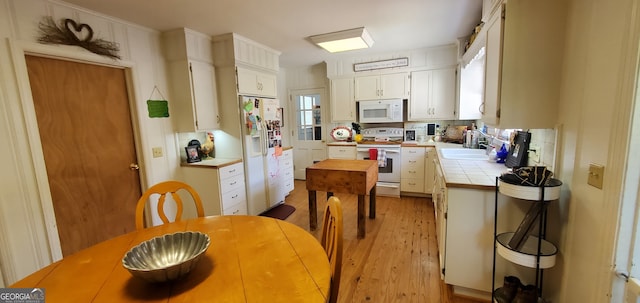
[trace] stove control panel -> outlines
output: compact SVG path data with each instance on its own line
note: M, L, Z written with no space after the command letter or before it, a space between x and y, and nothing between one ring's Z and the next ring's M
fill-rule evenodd
M361 133L364 137L373 138L388 138L389 140L398 139L402 139L404 135L404 128L367 128L369 129L362 129Z

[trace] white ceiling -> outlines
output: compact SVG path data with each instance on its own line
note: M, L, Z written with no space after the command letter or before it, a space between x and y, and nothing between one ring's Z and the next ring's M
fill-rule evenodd
M69 3L161 31L185 27L213 36L233 32L282 52L279 63L283 67L307 66L319 63L327 59L342 56L365 56L401 50L407 50L455 43L458 37L468 36L481 17L482 0L277 0L90 0L64 0ZM375 41L373 48L337 54L330 54L309 42L309 36L353 28L365 26Z

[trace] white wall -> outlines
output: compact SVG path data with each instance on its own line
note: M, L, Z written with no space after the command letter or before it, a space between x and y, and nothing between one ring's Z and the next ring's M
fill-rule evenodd
M179 165L171 119L147 118L146 101L155 86L167 94L167 87L163 61L160 51L159 34L155 31L117 20L56 1L38 0L0 0L0 102L0 166L0 254L0 262L4 283L10 284L61 257L44 164L41 158L41 149L24 60L25 51L65 57L130 68L131 74L135 121L138 128L138 157L142 168L141 175L142 183L151 184L170 178L176 173ZM70 17L78 22L89 24L94 30L96 37L119 43L122 60L116 61L99 56L75 46L53 46L36 43L37 35L37 26L43 16L50 16L57 20ZM154 159L151 155L151 146L163 147L166 156Z

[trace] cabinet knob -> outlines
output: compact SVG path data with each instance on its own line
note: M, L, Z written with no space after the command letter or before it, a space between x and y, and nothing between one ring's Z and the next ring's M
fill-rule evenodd
M139 168L138 164L134 163L132 163L129 165L129 169L132 170L139 170Z

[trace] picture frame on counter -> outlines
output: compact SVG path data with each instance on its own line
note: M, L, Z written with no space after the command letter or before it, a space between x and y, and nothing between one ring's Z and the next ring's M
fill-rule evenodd
M185 148L185 149L187 157L187 163L191 163L200 162L201 160L198 149L199 146L195 145L191 145L186 147Z

